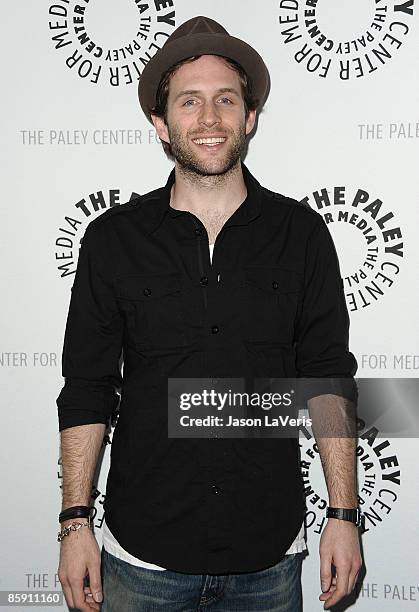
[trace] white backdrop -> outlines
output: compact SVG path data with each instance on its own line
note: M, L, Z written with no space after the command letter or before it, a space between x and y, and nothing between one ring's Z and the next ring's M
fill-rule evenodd
M3 279L0 366L3 409L1 537L2 559L0 591L60 591L56 575L59 547L56 538L60 500L59 440L56 399L61 387L61 352L65 322L80 240L89 221L111 205L126 202L134 190L141 194L164 184L171 167L136 98L137 76L145 60L176 26L198 13L217 19L233 34L253 44L263 57L271 73L272 89L245 161L262 185L307 202L326 216L339 253L351 323L351 348L359 361L358 377L417 377L419 365L417 340L419 184L416 177L419 158L418 4L412 0L318 0L314 2L221 0L157 0L142 3L142 14L133 0L83 0L84 13L76 10L76 0L33 2L23 1L3 8L2 131L3 209L0 265ZM368 442L361 438L359 448L360 485L372 493L361 495L370 516L362 542L367 571L356 610L408 612L419 609L417 448L415 439L391 439L380 455L377 447L385 438ZM314 491L307 496L308 555L303 566L304 610L320 610L318 548L324 512L320 503L326 492L318 457L308 455L314 441L301 440L308 486ZM109 449L107 445L97 491L96 533L100 542ZM93 43L77 39L85 33ZM68 218L76 220L76 230L72 229ZM84 18L74 24L74 15Z

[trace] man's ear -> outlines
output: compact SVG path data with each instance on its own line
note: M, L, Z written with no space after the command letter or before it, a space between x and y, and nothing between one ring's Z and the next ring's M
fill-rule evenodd
M249 110L248 115L246 119L246 135L248 135L252 130L255 124L256 120L256 115L257 111L255 110Z
M155 128L160 140L170 143L170 139L167 126L163 118L152 113L151 112L151 117Z

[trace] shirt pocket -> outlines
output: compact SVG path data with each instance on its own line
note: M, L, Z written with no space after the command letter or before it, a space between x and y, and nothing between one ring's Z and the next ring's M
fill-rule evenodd
M176 273L166 273L153 275L140 275L134 274L122 276L116 279L116 294L120 308L125 316L127 338L139 349L149 349L161 347L168 348L178 348L186 345L186 330L184 316L182 284L180 274Z
M269 344L292 344L294 336L294 327L299 299L302 289L303 277L301 273L280 267L254 267L244 267L242 288L243 296L242 310L243 324L243 332L245 340L254 343Z

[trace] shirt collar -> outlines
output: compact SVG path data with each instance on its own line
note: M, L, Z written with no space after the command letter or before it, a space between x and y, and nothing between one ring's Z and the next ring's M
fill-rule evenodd
M170 202L171 188L175 181L175 168L173 168L169 175L165 186L157 190L151 198L147 198L142 204L141 209L144 213L144 222L148 233L152 233L161 223L166 215L174 218L186 213L187 211L176 209L170 206ZM243 225L247 224L260 215L261 210L262 188L260 184L257 180L251 173L243 162L241 162L242 171L247 190L247 195L245 199L227 221L225 225Z

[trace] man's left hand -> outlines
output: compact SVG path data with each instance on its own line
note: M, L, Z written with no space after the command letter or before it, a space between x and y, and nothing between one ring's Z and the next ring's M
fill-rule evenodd
M345 596L351 593L355 585L359 571L362 566L362 559L360 551L358 528L353 523L339 519L329 518L328 522L321 535L319 550L320 554L320 578L322 593L319 597L320 601L325 601L324 609L329 609ZM336 569L336 577L332 577L332 563Z

